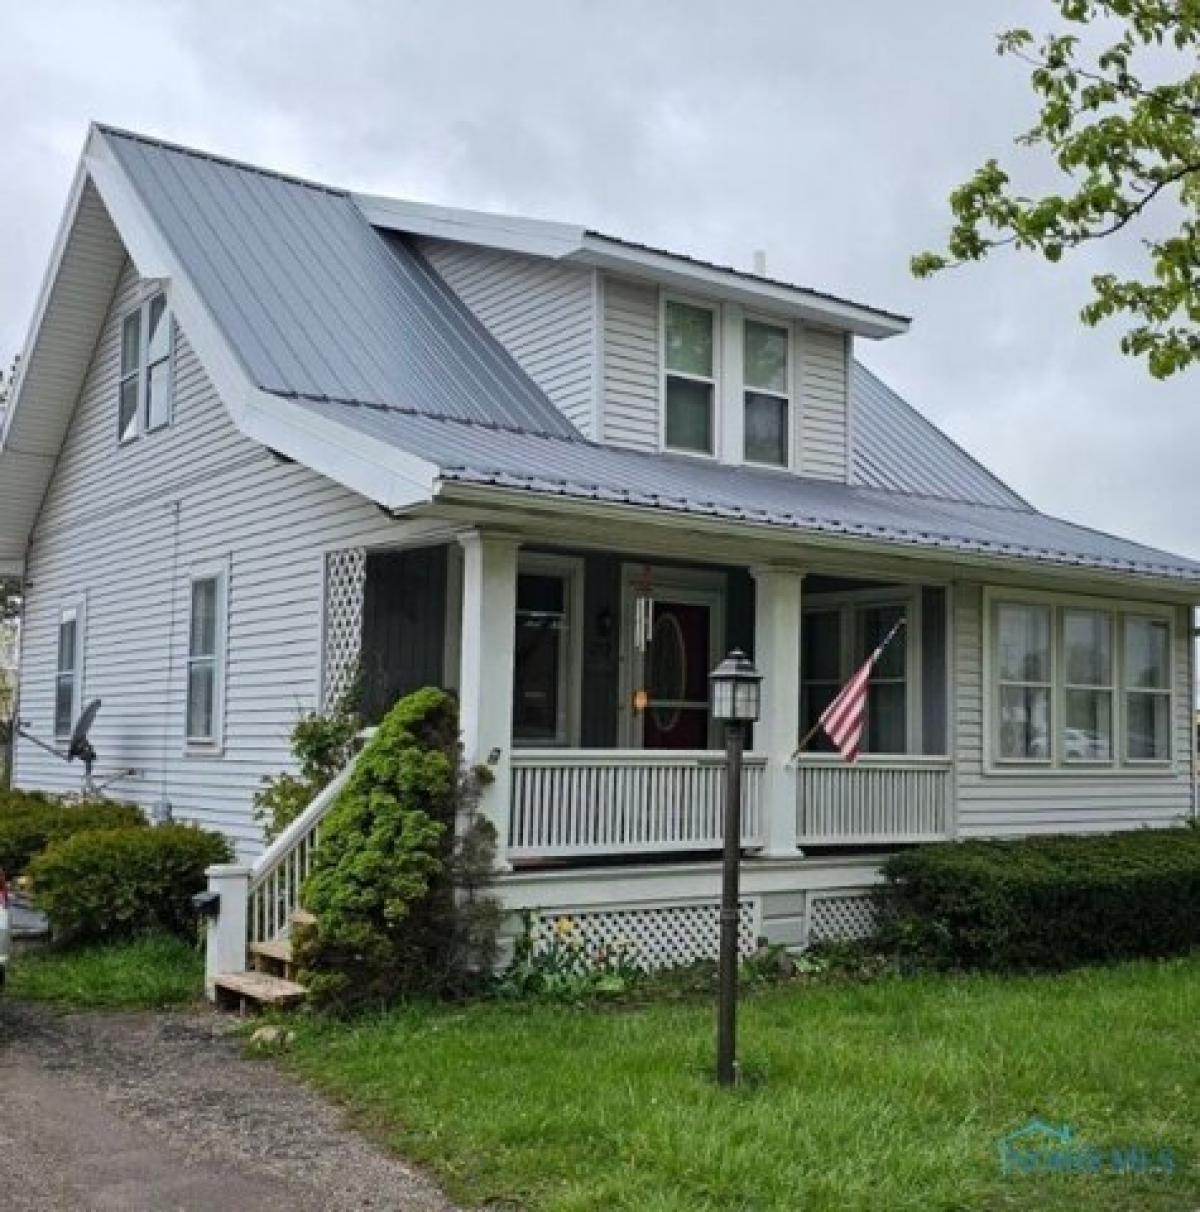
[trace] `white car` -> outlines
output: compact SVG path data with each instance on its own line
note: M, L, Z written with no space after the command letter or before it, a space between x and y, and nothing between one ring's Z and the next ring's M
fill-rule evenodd
M4 986L12 947L11 910L8 888L4 873L0 870L0 990Z

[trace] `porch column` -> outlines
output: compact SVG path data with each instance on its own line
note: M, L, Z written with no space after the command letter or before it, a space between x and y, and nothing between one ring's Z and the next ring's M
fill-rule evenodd
M789 764L799 738L800 716L800 646L802 570L787 567L765 566L751 569L756 585L754 661L763 678L760 721L755 726L754 750L766 757L763 789L766 832L765 857L796 857L800 852L797 845L797 799L796 774Z
M460 663L460 723L465 761L469 766L482 765L490 770L495 780L481 790L479 809L493 824L497 834L496 868L510 870L507 855L511 794L512 697L513 693L518 539L510 535L473 531L458 536L463 549Z

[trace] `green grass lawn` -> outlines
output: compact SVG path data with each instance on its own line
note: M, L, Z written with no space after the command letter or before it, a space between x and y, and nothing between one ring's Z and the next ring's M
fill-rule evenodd
M14 958L6 992L8 996L53 1003L76 1009L151 1009L197 1001L203 994L203 955L194 943L167 936L148 936L136 940L94 947L21 953Z
M1200 1204L1200 956L1185 960L1082 971L1057 978L944 978L776 988L745 999L740 1052L750 1080L735 1092L722 1092L712 1082L713 1019L707 1004L668 1002L637 1008L572 1008L540 1004L483 1003L461 1008L411 1008L349 1026L296 1017L297 1038L287 1063L355 1109L363 1123L403 1154L429 1166L458 1200L547 1209L687 1209L1178 1209ZM1001 1175L998 1140L1034 1116L1069 1125L1086 1145L1172 1149L1175 1175Z

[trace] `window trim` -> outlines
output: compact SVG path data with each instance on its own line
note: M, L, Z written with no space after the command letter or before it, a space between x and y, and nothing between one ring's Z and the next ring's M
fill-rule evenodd
M742 365L740 392L740 405L742 413L742 447L739 453L741 464L778 471L795 469L796 425L795 421L796 401L796 347L795 328L792 321L757 311L745 311L741 317L738 335L741 343ZM786 408L785 459L783 463L764 462L747 457L745 432L746 396L751 392L784 401ZM787 355L787 371L786 394L782 395L772 390L750 386L746 377L745 341L746 326L749 322L782 330L785 334Z
M1025 590L993 585L983 586L981 630L982 641L982 769L984 776L1077 778L1150 775L1175 776L1178 753L1176 738L1178 707L1177 608L1169 605L1051 591ZM995 605L999 602L1048 606L1051 610L1052 669L1054 674L1051 698L1051 760L1038 762L998 758L995 733L997 709ZM1114 734L1112 760L1064 760L1062 739L1065 726L1065 678L1060 666L1062 617L1068 608L1108 613L1113 624ZM1136 615L1168 624L1169 689L1154 693L1169 694L1168 757L1161 759L1126 759L1126 741L1124 619Z
M81 714L84 695L84 671L86 644L86 596L81 596L61 602L56 618L55 643L54 689L51 701L51 733L56 741L68 741L72 731ZM66 731L59 733L57 711L59 681L62 676L59 667L61 660L61 634L63 625L72 614L75 618L75 638L72 675L73 680L71 718Z
M568 623L566 635L560 643L559 693L561 697L556 722L556 735L554 739L538 738L519 738L512 734L513 749L577 748L580 744L581 699L582 693L582 637L584 598L583 589L584 561L578 557L521 550L517 556L517 578L524 574L560 576L565 584L565 611Z
M161 432L174 424L175 362L176 347L174 318L166 290L161 289L153 292L122 313L119 330L120 344L118 359L123 357L125 324L134 316L138 317L139 344L137 366L133 371L121 373L118 361L117 415L117 445L124 449L149 434ZM167 420L153 426L149 424L150 386L150 370L165 362L167 369ZM167 351L164 356L151 363L149 359L149 329L151 306L161 297L164 305L164 319L167 326ZM121 429L121 402L122 388L132 378L137 384L135 418L135 430L128 436L123 436Z
M724 314L721 304L675 292L660 291L658 340L659 384L659 448L663 452L710 461L716 461L720 458L722 435L722 355ZM680 304L709 312L712 318L712 379L682 371L669 370L666 361L667 343L666 336L668 303ZM667 442L667 390L668 376L711 386L712 414L710 420L710 448L708 452L673 446Z
M187 622L184 640L183 718L182 723L186 755L218 755L224 752L228 640L230 564L229 559L194 566L188 573ZM193 660L210 658L192 658L191 639L195 585L208 580L217 581L215 637L213 703L213 727L211 736L193 736L190 732L189 707L189 686Z
M882 758L899 759L924 756L922 671L923 657L922 585L914 584L872 589L825 593L807 593L802 595L802 618L809 613L825 613L836 611L840 613L841 685L845 684L867 654L856 655L859 629L857 615L861 608L896 606L904 609L906 620L906 654L905 687L906 725L905 752L896 754L878 754ZM801 694L805 678L802 665L800 672Z

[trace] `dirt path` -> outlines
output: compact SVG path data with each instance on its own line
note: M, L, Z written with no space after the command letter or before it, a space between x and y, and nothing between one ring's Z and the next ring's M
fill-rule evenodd
M445 1212L450 1206L428 1179L388 1156L345 1127L338 1110L268 1066L244 1059L225 1019L209 1013L56 1015L42 1008L0 999L0 1206L31 1212L252 1212L281 1209L310 1212L358 1209Z

